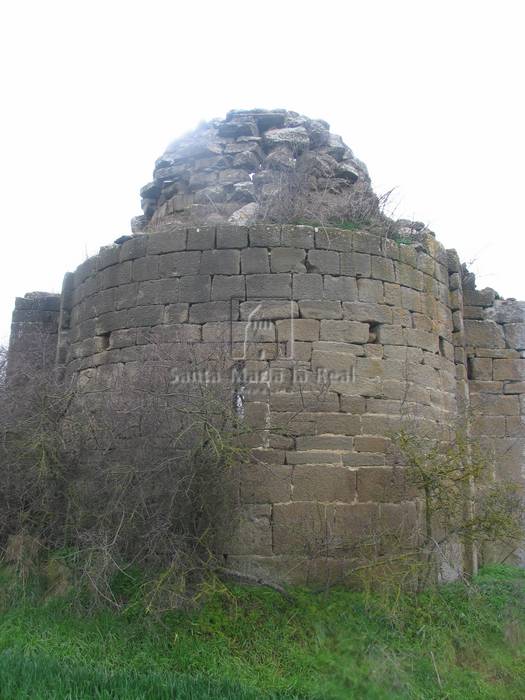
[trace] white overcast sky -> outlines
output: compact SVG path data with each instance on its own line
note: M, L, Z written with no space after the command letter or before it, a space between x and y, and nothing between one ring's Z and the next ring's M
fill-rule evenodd
M2 106L0 110L1 259L0 292L0 341L6 339L14 297L33 290L60 291L63 274L129 229L129 219L140 212L139 188L150 180L154 162L169 141L207 119L225 114L231 108L282 107L326 120L368 166L377 192L397 187L398 216L425 221L447 247L455 247L478 275L478 286L493 286L503 295L525 299L523 210L525 149L523 2L366 0L350 1L176 2L18 0L4 3L0 12L0 62Z

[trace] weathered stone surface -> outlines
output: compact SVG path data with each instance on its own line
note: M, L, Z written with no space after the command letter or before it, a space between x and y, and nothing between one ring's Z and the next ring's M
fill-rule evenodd
M245 278L241 275L214 275L212 284L211 297L212 301L219 300L240 300L245 299L246 294L245 289Z
M141 281L158 279L161 275L160 270L160 260L158 256L149 256L140 258L133 261L132 273L131 278L134 281ZM131 280L125 279L126 282ZM113 268L109 268L108 271L112 269Z
M281 501L285 502L291 500L292 466L276 464L276 465L260 463L254 464L244 465L241 470L241 500L245 503L260 503L264 504Z
M384 291L383 284L380 280L364 279L357 279L358 295L359 301L380 304L384 302Z
M198 275L196 276L185 276L180 278L179 296L179 300L183 302L202 302L210 300L211 290L211 278L207 275Z
M97 275L98 289L100 290L125 284L131 281L132 277L132 261L116 264L104 269L101 273Z
M299 307L301 318L322 319L342 319L343 316L340 302L334 301L299 301Z
M463 295L465 305L470 306L476 306L487 307L492 306L496 298L496 294L494 290L489 288L483 290L465 289Z
M198 228L189 229L187 233L187 250L204 250L213 249L215 244L215 227L200 227Z
M178 301L179 287L179 279L160 280L160 279L140 283L138 290L136 302L138 306L153 304L171 304Z
M217 231L216 236L217 248L247 248L248 244L248 230L241 227L233 227L229 228L225 226L221 226Z
M152 255L154 254L167 253L175 251L180 251L186 249L186 229L179 229L173 231L157 233L153 236L148 237L147 247L148 253Z
M228 222L234 225L246 226L256 222L259 206L256 202L251 202L246 204L240 208L235 210L228 219Z
M292 465L305 464L335 464L342 465L342 453L337 451L329 450L324 451L319 449L315 450L309 449L305 451L296 449L287 453L287 463Z
M282 227L281 236L282 246L295 247L307 249L314 247L314 231L313 227L307 226L285 226Z
M323 274L338 275L340 274L340 266L339 255L336 251L320 250L309 250L307 263L309 271Z
M200 274L210 274L235 275L240 272L240 252L236 250L222 250L216 249L214 250L205 250L202 254L200 269Z
M188 321L189 309L189 304L185 303L177 303L168 305L166 309L166 323L170 324L173 323L183 323Z
M525 381L512 381L510 382L506 382L503 386L503 390L504 394L525 394Z
M211 321L227 321L231 320L231 311L230 304L225 301L211 301L209 302L191 304L189 312L189 319L190 323L195 323L200 324Z
M356 496L356 473L346 467L323 465L296 465L293 472L293 501L335 502L352 503Z
M343 317L348 320L367 322L373 324L393 324L393 317L392 310L388 305L360 302L343 302L342 307L343 313ZM324 318L330 318L326 316Z
M364 343L368 342L369 334L369 328L368 324L350 321L322 320L321 325L320 336L322 340L356 343Z
M277 274L254 274L247 277L246 281L248 297L270 298L290 298L291 290L291 274L287 273L281 273Z
M315 236L315 242L316 248L338 251L348 252L352 250L353 240L353 233L348 231L323 226L316 229Z
M520 323L514 323L506 324L504 327L505 336L508 346L520 350L525 350L525 321Z
M199 251L187 251L182 252L174 252L159 256L159 273L161 277L169 277L199 274L202 253Z
M510 395L502 396L495 394L488 394L480 393L471 395L471 405L473 412L479 415L506 416L519 415L520 411L520 404L518 395Z
M493 307L486 310L487 317L499 323L521 323L525 317L525 301L507 300L495 300Z
M305 251L299 248L292 248L283 247L273 249L271 253L271 272L306 272L305 261Z
M389 449L391 442L388 438L375 436L356 436L354 443L355 450L359 452L380 453L385 452Z
M270 271L268 250L264 248L247 248L241 251L241 272L244 274L248 274L269 273Z
M279 246L281 241L281 226L261 225L250 227L249 236L250 246L257 247L261 246L264 247Z
M270 300L263 300L261 301L249 301L242 303L240 307L241 319L246 320L250 319L255 320L268 319L268 320L297 318L299 314L297 302L293 301L283 300L274 301Z
M295 168L295 160L292 149L287 145L275 147L265 159L263 164L263 168L268 170L283 171L293 171Z
M335 372L337 378L340 373L343 377L346 373L350 373L355 365L355 355L347 352L313 350L311 360L313 369L319 373L319 370L326 370L330 373Z
M489 320L485 321L480 321L468 319L464 321L466 340L467 344L477 347L505 348L505 340L502 328L494 322Z
M309 299L313 300L323 298L323 279L321 275L313 273L308 273L302 274L293 274L293 298L298 300L303 299Z
M493 376L492 359L488 358L474 358L469 359L470 374L472 379L477 380L491 381Z
M404 500L405 496L405 483L403 471L399 468L385 467L374 467L370 466L361 468L357 471L357 487L358 499L363 502L370 501L377 503L395 503Z
M509 360L501 359L495 359L493 365L493 376L494 380L513 380L520 381L525 379L525 359L513 359Z
M354 301L357 297L356 281L352 278L348 277L335 277L328 275L324 275L323 280L323 295L324 299L328 299L342 301Z
M341 265L341 274L353 277L370 277L371 273L371 256L365 253L353 252L343 252L340 257Z
M371 274L372 278L389 282L395 282L394 262L386 257L372 256L371 259L372 266Z
M334 507L311 502L298 502L285 504L275 504L273 511L273 521L274 553L279 554L292 553L296 554L317 551L326 547L329 529L328 523L334 521Z
M233 554L270 555L272 551L271 506L267 504L255 504L244 506L241 511L238 525L235 536L231 540L229 544L229 549Z
M285 319L276 321L277 335L279 341L295 340L302 341L314 341L319 339L319 332L320 324L318 320L310 319Z
M494 416L480 415L478 416L474 416L471 422L471 433L473 437L487 436L496 437L504 437L506 434L506 428L505 417L501 416Z
M290 128L272 129L266 132L263 139L264 145L270 149L277 146L286 145L290 148L292 153L296 155L306 149L309 144L309 138L308 133L305 128L301 127Z
M351 553L353 550L353 546L357 543L369 542L374 533L378 531L378 525L377 521L378 513L378 509L376 504L357 503L352 505L338 504L335 508L335 515L333 527L332 544L338 551L348 549Z

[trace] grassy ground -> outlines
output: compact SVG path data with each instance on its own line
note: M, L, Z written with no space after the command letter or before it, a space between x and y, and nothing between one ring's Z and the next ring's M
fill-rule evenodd
M155 619L134 608L119 614L106 611L83 613L66 601L5 603L0 611L0 699L150 698L263 700L267 698L364 699L520 699L525 698L525 572L500 566L483 572L470 587L457 583L417 597L409 595L395 598L337 590L322 595L295 590L291 604L271 590L230 588L214 593L203 607L193 613L171 613Z

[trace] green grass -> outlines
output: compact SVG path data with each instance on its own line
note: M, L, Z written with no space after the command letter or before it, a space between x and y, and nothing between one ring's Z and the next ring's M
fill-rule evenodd
M105 670L97 670L84 666L67 664L44 657L32 656L28 657L6 652L0 655L0 680L1 684L0 697L4 700L31 700L35 698L54 700L60 698L90 699L105 700L120 698L139 700L150 698L170 700L174 698L188 700L258 700L261 696L255 691L244 688L238 684L225 681L219 682L208 679L191 677L166 673L143 671L110 672ZM282 696L272 694L266 697L278 698Z
M261 700L271 698L395 700L400 699L438 700L453 699L522 700L525 696L525 572L507 567L494 567L481 573L472 586L451 584L419 596L407 595L391 597L340 590L319 594L294 589L291 604L271 590L234 587L213 593L201 608L189 613L171 613L158 617L148 616L136 606L118 614L107 610L82 612L76 604L63 601L41 602L28 596L24 602L5 604L0 612L0 699L23 698L169 698Z

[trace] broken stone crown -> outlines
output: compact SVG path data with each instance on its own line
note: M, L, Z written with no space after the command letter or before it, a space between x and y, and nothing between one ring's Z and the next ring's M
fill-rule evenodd
M152 181L141 189L143 215L135 218L131 224L134 232L159 230L164 225L211 225L225 223L244 225L258 220L279 223L296 223L298 219L326 223L331 219L341 219L344 213L343 201L354 194L375 201L366 166L356 158L340 137L330 132L328 123L318 119L311 119L292 111L255 109L230 111L223 120L218 119L202 124L195 130L171 143L156 163Z

